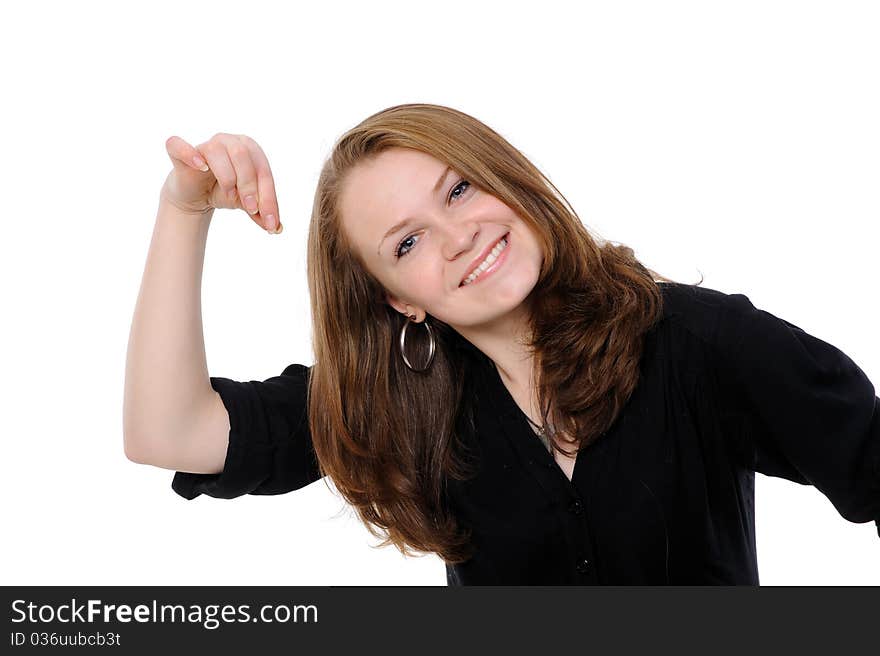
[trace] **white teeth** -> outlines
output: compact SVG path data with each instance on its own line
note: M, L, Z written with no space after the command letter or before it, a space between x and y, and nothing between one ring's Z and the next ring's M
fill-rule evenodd
M465 280L462 284L463 286L472 282L494 262L507 245L507 239L505 235L499 242L485 259Z

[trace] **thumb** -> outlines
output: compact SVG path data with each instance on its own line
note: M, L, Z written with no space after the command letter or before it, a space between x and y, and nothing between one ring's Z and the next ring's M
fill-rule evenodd
M175 167L182 166L204 172L209 171L209 167L199 151L177 135L173 135L166 140L166 151Z

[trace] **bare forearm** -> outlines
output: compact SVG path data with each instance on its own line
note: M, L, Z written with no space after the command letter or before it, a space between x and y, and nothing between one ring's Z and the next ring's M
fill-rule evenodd
M139 457L154 445L182 438L195 415L195 411L212 393L207 367L201 313L201 283L206 243L213 211L200 215L187 214L161 200L134 313L127 351L123 411L125 450L129 457Z

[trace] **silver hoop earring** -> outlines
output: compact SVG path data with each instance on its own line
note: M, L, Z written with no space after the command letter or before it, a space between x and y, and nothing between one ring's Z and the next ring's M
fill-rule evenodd
M433 330L427 321L423 322L428 331L429 341L429 351L428 360L426 366L420 370L413 367L406 356L405 339L408 326L411 322L410 318L408 317L402 328L400 334L400 340L399 345L402 358L407 367L416 372L423 372L430 368L432 363L435 351L435 342Z

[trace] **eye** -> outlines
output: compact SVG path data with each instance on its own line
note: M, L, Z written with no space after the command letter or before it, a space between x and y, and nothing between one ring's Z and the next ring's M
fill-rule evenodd
M470 186L470 182L466 180L460 180L458 184L452 189L449 197L450 201L460 198L463 194L466 189ZM455 193L460 187L461 189L464 185L462 193L456 196Z
M452 189L449 196L449 202L452 202L462 197L465 192L471 185L469 181L461 179ZM412 250L413 246L406 247L403 245L413 239L418 235L412 234L405 237L400 241L395 249L394 254L397 259L399 259L405 256ZM461 192L457 194L457 190L461 190Z
M398 244L395 250L395 257L399 259L400 258L405 256L412 248L412 246L404 249L402 248L405 243L417 236L413 234L406 237Z

